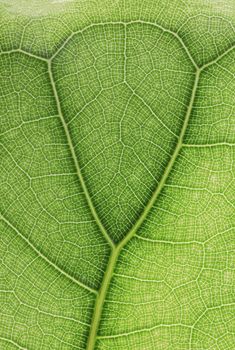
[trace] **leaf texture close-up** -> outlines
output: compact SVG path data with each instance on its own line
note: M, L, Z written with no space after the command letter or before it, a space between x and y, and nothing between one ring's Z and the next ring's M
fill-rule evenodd
M1 144L0 167L0 350L235 350L235 0L0 0L0 136Z

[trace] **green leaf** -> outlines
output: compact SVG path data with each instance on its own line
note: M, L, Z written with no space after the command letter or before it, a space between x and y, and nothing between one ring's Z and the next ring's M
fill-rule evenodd
M232 350L235 343L235 194L234 188L235 138L235 0L101 0L94 1L86 0L2 0L0 6L0 77L1 164L0 283L0 350L68 350L72 349L103 350Z

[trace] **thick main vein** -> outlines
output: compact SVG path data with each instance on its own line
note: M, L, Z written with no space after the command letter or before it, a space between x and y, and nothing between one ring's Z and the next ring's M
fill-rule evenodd
M115 267L118 258L120 253L123 248L130 240L133 237L144 221L155 203L161 192L165 184L178 156L183 144L184 137L189 121L192 111L196 95L201 70L197 69L195 73L195 79L193 84L191 97L189 103L179 137L174 151L171 157L160 181L148 203L139 218L131 229L120 243L113 250L109 259L108 265L105 273L101 287L98 293L93 314L89 337L88 336L87 350L94 350L97 337L97 334L101 318L103 308L106 296L108 291Z
M91 212L98 226L106 240L112 248L114 248L114 244L102 223L97 213L92 201L81 171L75 151L73 143L68 126L64 117L61 106L55 83L52 71L52 67L51 65L52 61L50 60L48 63L48 68L50 80L53 91L54 96L56 103L58 112L62 125L64 129L67 141L72 157L81 186L84 192L84 194Z

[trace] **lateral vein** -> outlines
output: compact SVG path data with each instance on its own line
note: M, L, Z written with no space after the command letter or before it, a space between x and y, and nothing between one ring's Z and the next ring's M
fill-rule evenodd
M93 289L79 281L69 274L63 270L49 259L32 244L16 227L12 224L1 214L0 217L3 221L4 222L12 229L26 242L28 246L30 246L33 251L51 266L63 275L81 287L82 287L90 292L94 294L97 294L97 290Z
M197 69L195 74L195 78L191 96L183 124L178 140L177 144L160 181L147 205L143 211L139 218L131 229L127 234L123 240L119 243L118 248L121 250L134 235L142 224L155 203L165 184L172 169L176 159L178 156L183 144L183 140L188 124L189 120L192 110L195 99L197 89L201 70Z
M99 217L93 204L89 193L85 183L75 151L68 126L63 115L63 114L60 102L55 83L52 72L51 61L49 61L48 65L48 69L50 80L58 111L59 116L66 135L67 140L70 151L77 173L80 183L85 195L85 197L91 212L96 222L107 242L108 242L112 249L115 247L115 246L113 242L102 223Z
M1 336L0 339L1 340L2 340L11 344L17 347L21 350L28 350L24 347L23 347L14 341L12 340Z

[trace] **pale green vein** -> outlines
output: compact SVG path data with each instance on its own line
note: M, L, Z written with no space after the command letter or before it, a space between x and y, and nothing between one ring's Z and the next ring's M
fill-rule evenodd
M51 57L51 60L55 58L58 54L68 43L76 34L82 33L91 28L99 26L114 25L122 25L126 28L127 25L140 23L141 24L150 25L154 26L159 29L166 33L170 34L176 38L183 48L186 54L195 68L198 69L198 66L186 45L183 40L179 35L179 34L154 22L148 21L138 20L134 20L132 21L128 21L126 22L122 21L118 21L100 22L91 24L83 28L73 32L64 42Z
M48 62L48 59L42 57L27 51L23 50L19 48L18 49L14 49L7 51L2 51L1 50L0 55L7 54L18 53L22 53L30 57L35 58L42 61L47 62Z
M153 110L145 101L126 81L126 84L131 91L133 95L137 97L142 103L151 113L162 126L176 138L178 139L178 135L173 132L157 115Z
M13 345L21 350L27 350L27 348L23 347L15 342L15 341L12 340L4 337L0 337L0 341L1 340L5 342L7 342Z
M182 146L186 148L207 148L221 146L225 146L234 147L235 145L235 143L223 142L217 142L219 143L205 144L183 144Z
M14 131L20 129L26 125L31 124L32 124L44 121L46 120L58 118L58 115L51 115L53 116L43 117L42 119L42 117L35 119L26 121L22 121L22 123L15 127L7 129L7 130L1 133L0 132L0 136L2 136L9 133Z
M77 173L80 182L82 187L83 191L91 212L97 224L106 240L112 248L114 248L114 244L102 223L100 220L95 208L93 204L87 188L80 168L73 144L68 126L63 115L59 97L57 91L55 83L52 72L52 64L50 60L48 64L48 69L50 80L58 111L59 116L65 132L68 144L72 157Z
M119 278L131 280L140 282L147 283L160 284L158 283L162 282L162 280L152 279L147 279L131 276L126 275L117 273L113 273L113 276L119 277Z
M129 332L119 334L103 336L99 336L96 338L101 339L111 339L126 336L130 336L135 334L139 334L145 332L150 332L155 330L158 328L168 327L169 328L180 327L178 326L183 327L191 329L192 327L192 326L184 324L178 323L180 324L161 324L148 328L144 328L137 330L136 330Z
M20 304L24 305L28 308L32 310L35 310L40 314L52 317L52 318L57 319L67 320L75 323L83 325L87 327L90 327L90 324L81 321L72 317L55 314L45 311L42 310L38 307L32 306L26 303L21 301L19 297L17 295L15 291L11 291L11 290L9 291L1 291L4 293L12 293L18 301ZM40 256L39 257L40 259Z
M179 241L172 241L164 240L152 239L138 235L137 233L135 236L135 238L148 242L156 244L160 244L177 245L184 245L199 244L203 244L203 242L197 241L196 240L192 241L185 241L187 242Z
M199 68L202 70L216 63L226 56L228 54L235 49L235 45L233 45L220 55L213 60L203 65Z
M19 237L24 240L29 247L40 257L61 274L65 276L67 278L81 287L85 289L94 294L97 294L97 290L93 289L79 281L69 274L63 270L58 266L50 260L32 244L18 229L14 226L1 214L0 218L13 230L17 233Z
M233 303L228 303L215 306L207 307L207 309L203 311L196 321L194 323L192 326L192 328L196 328L195 327L199 322L206 314L209 310L220 310L225 307L230 307L235 306L235 302L231 302Z

